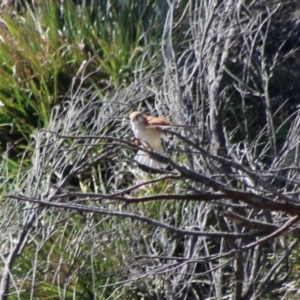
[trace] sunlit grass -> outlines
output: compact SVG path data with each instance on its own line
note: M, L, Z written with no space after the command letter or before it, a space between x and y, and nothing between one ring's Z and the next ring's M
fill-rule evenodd
M99 94L100 101L104 95L103 90L108 93L128 84L132 81L137 62L140 57L144 57L139 66L150 66L155 63L151 58L158 56L153 45L159 45L162 28L158 14L159 1L138 2L130 0L122 4L112 4L102 0L100 8L96 0L92 2L94 6L88 5L75 6L72 0L63 1L63 6L57 1L44 0L37 7L25 9L20 13L2 8L2 23L0 27L0 130L1 134L0 151L7 150L0 161L3 168L0 173L3 182L0 186L0 191L7 193L19 188L15 183L25 169L31 165L31 150L28 146L35 130L48 125L52 108L70 97L71 88L87 89L93 87ZM63 224L55 224L54 231L45 236L43 232L32 236L15 263L14 277L19 286L11 286L12 295L17 288L23 291L22 297L30 298L34 284L34 298L53 299L63 294L67 299L77 295L82 299L90 299L92 293L97 291L99 299L116 298L135 299L135 295L129 289L124 296L124 288L101 288L101 285L127 279L127 273L120 274L120 269L128 256L132 262L132 254L128 250L128 238L133 227L128 220L103 220L102 216L87 216L74 215L67 216ZM72 242L77 236L85 228L87 218L93 228L93 239L87 241L83 239L77 252L72 248ZM55 211L48 215L39 210L41 222L36 226L46 226L59 213ZM82 178L80 188L89 189L89 178ZM143 51L152 43L153 54ZM118 233L118 239L111 239L112 235ZM9 207L5 199L0 200ZM35 269L35 280L32 273ZM138 234L140 229L134 228Z
M58 1L42 1L40 5L34 9L29 8L22 14L13 13L9 11L3 11L3 20L0 30L0 100L3 105L0 109L0 128L5 134L0 142L0 148L4 149L8 141L20 140L19 144L14 144L15 152L19 152L21 145L27 144L31 133L38 127L42 127L48 124L51 108L64 100L69 92L71 84L76 77L84 75L96 86L103 87L110 86L110 90L121 85L127 85L130 81L138 58L143 51L143 46L147 40L158 38L161 28L147 22L152 13L150 4L138 4L134 1L129 1L123 5L111 5L104 1L99 8L95 0L94 7L86 5L76 6L69 0L62 3ZM84 74L78 72L85 61L90 62L84 66Z

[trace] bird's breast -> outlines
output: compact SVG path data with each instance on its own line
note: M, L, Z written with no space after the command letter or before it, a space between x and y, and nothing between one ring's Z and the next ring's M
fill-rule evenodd
M145 142L150 146L152 150L159 152L163 152L163 148L162 147L160 130L156 128L148 128L144 127L142 128L136 127L132 129L136 137L140 139L141 141Z

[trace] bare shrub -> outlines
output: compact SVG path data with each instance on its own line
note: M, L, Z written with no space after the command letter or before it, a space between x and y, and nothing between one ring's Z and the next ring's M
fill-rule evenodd
M1 211L7 216L1 220L2 300L9 290L20 298L24 290L33 297L45 283L56 285L61 299L90 293L94 298L151 299L260 299L265 295L283 295L295 292L297 276L293 271L297 258L299 213L299 110L295 103L298 91L296 82L280 79L283 73L292 78L298 65L295 55L299 52L297 45L288 48L288 43L296 34L295 28L284 16L289 14L289 7L282 4L265 1L259 5L248 1L176 1L171 4L165 27L161 50L150 71L142 68L148 52L141 59L132 84L102 97L103 91L81 89L88 76L81 77L81 85L74 84L65 105L54 109L49 127L36 132L29 148L34 148L31 168L25 171L21 168L15 179L2 187L6 192ZM195 127L168 130L166 146L171 171L149 174L139 170L134 160L135 146L127 117L132 108L167 117L175 124L187 124ZM24 269L24 260L29 265L27 276L19 277L18 264ZM280 37L273 36L280 25ZM294 67L286 66L294 60ZM160 57L164 66L159 67Z

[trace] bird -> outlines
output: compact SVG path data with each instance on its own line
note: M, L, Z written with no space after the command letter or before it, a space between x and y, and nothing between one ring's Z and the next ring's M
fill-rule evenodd
M129 116L131 123L132 129L135 136L137 145L143 145L145 149L153 151L165 156L164 151L162 144L162 137L164 134L162 129L171 127L173 125L171 123L163 118L145 115L138 111L133 111ZM135 160L140 164L147 167L154 169L165 169L168 165L158 160L153 159L150 154L140 149L135 156Z

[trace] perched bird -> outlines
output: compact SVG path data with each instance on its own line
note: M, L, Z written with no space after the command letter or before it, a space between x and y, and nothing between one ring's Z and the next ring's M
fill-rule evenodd
M147 149L156 152L163 155L164 153L162 142L161 138L163 134L162 128L167 128L172 126L172 124L163 118L159 118L151 116L143 115L141 112L135 111L130 114L130 118L132 129L137 140L135 142L140 143ZM138 163L147 167L155 169L160 169L165 168L168 166L160 161L155 160L147 153L142 150L139 150L135 158Z

